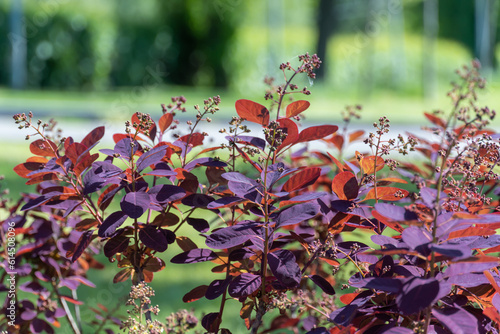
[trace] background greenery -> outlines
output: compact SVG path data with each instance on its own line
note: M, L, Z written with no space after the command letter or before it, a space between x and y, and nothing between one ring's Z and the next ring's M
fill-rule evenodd
M278 65L283 61L295 62L299 54L317 52L323 3L330 2L324 63L326 72L322 80L299 82L311 88L311 107L306 113L306 122L340 124L340 111L348 104L363 104L363 119L352 126L366 126L385 114L402 130L413 129L426 123L422 111L450 108L446 95L455 69L478 56L476 27L482 18L475 14L475 6L484 0L436 0L439 26L432 51L428 46L424 21L424 5L431 0L255 0L251 1L231 0L153 0L140 2L129 0L88 1L65 0L23 0L23 37L26 42L26 80L22 89L11 89L11 41L9 17L15 0L0 0L0 34L4 39L0 46L0 143L2 150L0 174L6 176L1 189L10 188L10 198L16 199L19 192L32 190L11 169L29 156L28 143L23 141L26 131L16 131L11 116L15 113L33 111L36 118L48 119L54 116L64 126L89 130L104 123L108 130L105 143L110 143L112 130L118 128L136 111L149 112L157 120L161 114L160 104L169 102L171 96L186 95L189 113L181 115L183 121L194 118L193 104L200 104L209 96L220 95L222 99L221 111L214 117L215 128L225 126L235 113L234 101L245 98L264 103L264 76L271 75L282 81ZM196 307L197 313L214 311L216 307L201 301L191 305L182 305L181 296L197 285L210 283L203 263L185 273L181 265L167 264L167 268L156 276L155 288L163 317L180 308ZM99 288L82 288L79 294L90 303L99 302L110 307L129 291L129 283L117 286L110 283L117 269L111 264L106 270L91 272L90 277ZM498 1L492 1L490 32L492 61L483 71L489 82L487 91L479 98L493 110L500 103L500 76L496 66L500 51L497 41ZM231 328L243 330L236 307L224 321L232 321ZM387 12L390 4L401 4L402 14ZM176 254L175 249L166 253Z

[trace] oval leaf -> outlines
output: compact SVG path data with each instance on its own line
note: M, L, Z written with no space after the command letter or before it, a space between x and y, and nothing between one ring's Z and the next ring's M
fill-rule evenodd
M321 174L321 168L317 167L310 167L312 168L307 168L292 176L283 186L282 190L288 192L303 188L313 184L318 179Z
M306 142L323 138L330 135L334 133L338 130L338 126L332 125L322 125L320 126L315 126L307 128L301 131L298 138L297 143Z
M235 298L244 297L248 296L259 289L261 285L261 278L259 275L255 275L250 273L244 273L235 278L230 284L228 290L230 296Z
M244 99L236 100L235 107L237 112L239 116L249 121L265 126L269 123L269 118L270 118L268 109L264 106L258 103L248 100Z
M286 117L288 118L293 117L299 114L309 108L310 104L308 101L303 100L299 100L291 103L287 106L286 111Z

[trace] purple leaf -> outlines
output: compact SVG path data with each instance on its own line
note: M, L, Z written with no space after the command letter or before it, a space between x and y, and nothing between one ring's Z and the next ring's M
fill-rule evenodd
M121 208L125 214L134 219L138 218L149 208L151 200L149 194L141 191L137 192L131 192L125 195L122 199L120 203Z
M226 140L230 141L234 141L238 143L249 145L259 148L260 150L264 150L266 145L266 141L263 139L257 137L249 136L239 135L235 138L230 136L225 136Z
M184 167L185 170L190 171L196 167L198 166L217 167L225 167L228 165L224 162L213 158L207 157L202 157L204 158L199 158L194 160L190 162L185 166Z
M393 220L400 221L416 220L419 217L413 212L409 211L402 207L393 204L385 203L378 203L374 205L376 211L383 216Z
M244 273L235 278L229 285L228 291L230 296L235 298L244 297L248 296L259 289L261 285L261 278L259 275L255 275L250 273Z
M415 249L420 246L430 243L432 240L432 235L427 231L415 226L410 226L403 231L402 235L402 239L411 249Z
M460 286L465 288L476 287L483 284L489 284L489 282L486 276L482 273L465 273L465 274L453 276L449 277L447 281L450 284Z
M404 283L400 294L396 298L396 302L401 312L406 315L413 314L425 309L432 304L435 298L439 293L440 287L439 283L436 279L432 278L425 279L421 278L413 278Z
M168 247L168 241L165 235L162 230L153 225L145 225L139 232L139 238L143 244L150 248L159 252L164 252Z
M325 279L322 277L318 275L309 275L308 277L319 287L326 293L330 295L334 295L335 293L335 291L331 284Z
M497 310L498 311L500 312L500 296L497 292L492 299L492 304Z
M204 219L197 218L193 218L189 217L188 219L187 217L187 223L192 226L195 230L201 233L204 233L208 231L210 227L208 222Z
M137 150L139 146L138 142L134 140L134 141L130 138L125 138L116 143L116 144L114 148L114 152L117 153L123 157L123 158L128 160L131 159Z
M185 190L181 187L172 185L167 185L157 185L152 187L148 190L148 194L150 194L152 200L160 204L168 203L171 202L176 201L183 198L186 194Z
M171 260L172 263L182 264L183 263L194 263L210 261L216 259L217 255L213 251L208 249L197 248L179 254L173 257Z
M324 327L319 327L314 329L313 329L307 332L306 334L328 334L331 332Z
M360 287L370 289L380 290L392 293L400 293L402 285L401 280L394 278L377 277L363 278L359 279L359 281L355 280L356 276L353 276L349 281L353 287Z
M212 300L217 298L224 293L230 283L232 279L232 276L228 276L225 280L215 280L211 282L206 291L205 296L208 300Z
M363 306L367 302L370 300L373 294L371 291L366 291L359 294L350 304L336 310L329 315L329 319L333 322L339 325L345 326L349 325L356 314L359 307Z
M301 203L288 208L280 212L277 219L276 218L276 223L277 227L280 227L295 224L314 217L318 213L320 208L317 203Z
M444 243L440 244L431 244L429 248L432 250L437 252L443 255L456 259L464 258L465 257L469 257L471 254L471 249L466 246L462 245L458 245L450 243Z
M378 245L387 247L387 245L391 245L396 247L399 245L400 241L390 237L382 235L373 235L372 234L371 239L374 243Z
M50 334L53 334L54 332L52 328L48 323L41 319L37 318L35 318L30 324L30 326L29 326L32 333L36 334L41 333L44 331L45 331Z
M463 309L457 306L458 307L449 307L438 310L433 308L432 312L433 316L452 332L454 334L479 334L478 325L478 321L476 317Z
M256 231L258 223L248 221L244 221L238 224L220 229L212 233L206 240L206 245L211 248L218 249L224 249L236 246L241 245L253 237L258 236Z
M200 194L196 193L197 194L193 194L189 195L182 199L182 204L193 207L198 208L207 208L207 207L210 203L214 201L214 200L215 199L210 196L204 194Z
M298 286L301 280L301 272L300 268L296 262L296 258L290 250L280 249L267 255L269 265L273 274L278 280L281 283L288 288L292 288Z
M165 155L167 150L167 146L160 146L154 148L149 151L142 154L139 158L136 163L137 172L140 172L149 166L152 165L159 163Z
M224 197L216 200L210 203L207 207L209 209L216 209L220 208L234 205L242 202L247 200L244 198L232 196L227 196L229 197Z
M102 224L99 228L98 232L98 236L102 238L107 238L113 235L117 228L121 226L125 221L128 218L123 211L116 211L118 212L114 212L106 218Z
M402 327L393 327L388 329L387 329L380 332L380 334L413 334L416 333L412 330L408 328Z

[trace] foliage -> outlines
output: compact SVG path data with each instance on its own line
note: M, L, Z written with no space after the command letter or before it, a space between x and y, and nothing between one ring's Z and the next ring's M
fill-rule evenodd
M320 125L299 130L300 115L309 108L309 101L287 99L294 94L311 94L291 82L301 73L313 78L322 61L307 54L299 57L299 65L280 64L285 80L281 86L266 78L268 107L249 100L238 100L235 106L238 116L231 120L224 145L205 147L208 134L197 129L201 122L209 122L221 103L218 96L207 99L202 107L195 105L196 115L185 135L176 134L176 113L185 111L185 98L174 97L156 123L149 114L134 113L124 133L114 134L115 147L94 152L105 128L97 127L79 142L71 137L60 138L51 125L32 121L33 114L13 116L20 128L31 128L39 138L30 143L32 157L15 167L15 172L37 186L36 193L24 195L19 204L7 209L9 217L3 221L2 265L7 272L15 270L25 282L15 286L15 325L9 327L10 332L52 332L64 315L75 333L81 332L76 291L79 284L93 285L84 276L89 269L103 267L92 257L100 251L119 267L113 281L118 284L131 278L133 285L127 304L131 307L129 319L117 319L104 304L96 312L96 331L113 332L112 322L119 322L128 333L187 333L200 323L207 333L231 333L224 325L224 311L238 304L240 315L251 333L289 329L311 333L497 333L500 320L498 256L500 241L495 229L500 228L497 164L499 160L498 134L486 128L495 112L476 105L476 90L485 87L476 62L458 72L460 80L449 93L453 107L449 115L439 112L425 114L432 124L429 137L399 136L386 138L391 125L385 116L374 123L374 133L348 130L350 119L359 116L360 107L347 107L344 126ZM169 316L164 323L155 318L160 310L152 305L154 273L165 269L164 254L174 242L183 250L171 258L171 263L190 266L202 262L211 262L219 278L186 292L183 300L188 304L202 298L219 301L216 309L199 320L185 309ZM390 152L405 155L416 149L424 156L422 163L398 162ZM344 241L345 233L358 230L370 233L374 248L364 240ZM367 147L366 153L348 153L349 144L363 140ZM246 121L262 127L264 137L250 136ZM330 146L325 154L308 143L319 140ZM203 247L188 238L192 231L206 239ZM2 289L8 291L10 275L2 274ZM14 241L18 244L12 269L9 262ZM0 319L0 326L7 329L9 317ZM75 316L66 303L75 304ZM21 290L30 296L21 300ZM339 290L349 289L338 297ZM173 132L173 141L166 139Z

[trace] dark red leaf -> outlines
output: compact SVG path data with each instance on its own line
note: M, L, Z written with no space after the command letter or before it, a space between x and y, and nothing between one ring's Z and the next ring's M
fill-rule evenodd
M331 284L325 279L322 277L318 275L309 275L308 277L319 287L326 293L330 295L334 295L335 293L335 291Z
M88 134L86 136L82 141L81 143L88 148L92 147L93 145L99 141L103 137L105 132L105 127L103 126L99 126L101 127L98 127L93 130Z
M307 168L292 176L283 186L282 190L288 192L304 188L314 183L319 177L321 173L321 168L317 167L310 167L312 168Z
M235 106L237 113L240 117L252 122L265 126L269 124L269 118L270 118L268 109L264 106L253 101L244 99L236 100Z
M117 235L117 236L110 238L103 247L105 256L109 258L113 256L117 253L122 253L128 246L130 238L127 236L121 235Z
M90 231L83 232L75 246L74 251L70 251L66 254L67 258L71 256L71 262L75 262L83 253L93 239L93 230L88 230Z
M133 268L129 267L123 269L116 274L113 279L113 283L117 284L115 283L123 282L129 279L133 271Z
M139 232L139 238L143 244L150 248L159 252L164 252L168 247L168 241L166 235L162 231L162 230L153 225L145 225Z
M221 320L218 312L216 313L209 313L207 314L203 317L201 322L203 327L210 333L215 333L221 322Z
M184 295L182 300L184 301L182 302L189 303L198 300L203 297L205 296L206 291L208 287L207 285L202 285L193 289L189 292Z

